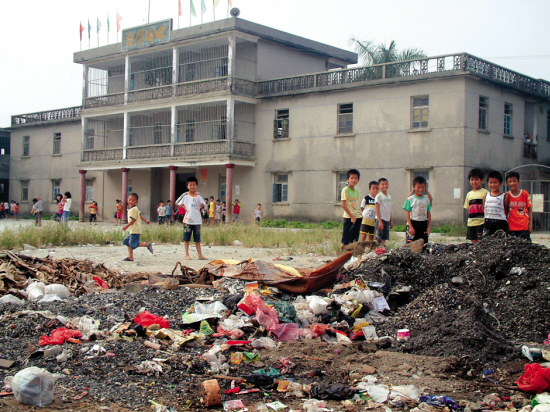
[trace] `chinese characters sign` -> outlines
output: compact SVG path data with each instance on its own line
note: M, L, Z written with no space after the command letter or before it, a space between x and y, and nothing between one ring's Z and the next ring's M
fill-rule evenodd
M123 30L122 41L122 50L125 51L133 50L143 48L157 44L169 42L170 40L170 35L172 19L168 19L160 22Z

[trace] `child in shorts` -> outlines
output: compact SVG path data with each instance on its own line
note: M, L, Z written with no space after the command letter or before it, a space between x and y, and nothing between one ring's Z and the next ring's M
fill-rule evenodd
M263 217L263 211L261 207L261 206L260 202L257 206L257 209L255 209L254 214L254 216L255 224L259 225L260 222L262 217Z
M124 207L122 204L121 200L117 199L116 202L116 218L115 225L117 225L121 224Z
M485 218L483 200L488 191L481 186L484 176L483 172L479 169L475 168L469 172L468 176L472 189L467 195L464 204L464 208L468 210L467 234L466 238L473 243L477 243L483 236L483 226L485 222Z
M94 221L96 225L97 224L97 220L98 206L96 201L92 201L92 203L89 207L90 211L90 219L89 217L90 226Z
M186 211L184 219L183 218L184 230L183 237L185 253L185 259L191 260L189 253L189 247L192 235L195 243L199 258L202 260L206 260L207 258L203 256L201 248L201 236L200 232L201 228L201 211L206 205L205 201L197 191L198 181L196 177L192 176L187 179L187 185L188 191L182 195L177 199L176 204L184 206ZM211 204L214 205L213 198Z
M360 178L360 172L356 169L350 169L347 173L347 186L342 189L341 196L341 204L343 211L343 232L341 242L341 250L345 246L353 242L358 242L362 219L362 215L360 207L360 197L359 192L356 188Z
M364 197L361 203L361 209L363 217L360 232L361 235L360 240L365 241L368 234L368 240L371 241L374 239L375 231L376 207L376 203L375 198L379 191L379 186L377 181L370 181L369 184L369 195Z
M525 190L519 190L520 178L519 173L512 171L506 175L506 182L510 189L507 193L509 197L509 211L508 215L509 233L510 235L524 238L531 241L530 232L531 234L533 229L532 220L532 205L529 193Z
M488 184L490 192L485 195L483 204L485 221L484 225L483 234L484 238L492 235L500 229L506 233L508 232L508 225L507 218L509 206L509 196L500 190L503 180L501 173L497 171L492 171L488 173Z
M160 201L157 209L158 217L158 221L159 225L161 225L165 223L166 215L166 208L163 201Z
M426 190L426 180L423 176L418 176L413 179L413 194L408 197L403 207L406 213L408 228L408 237L412 243L413 242L420 239L424 239L424 243L428 243L431 230L431 201L429 197L424 194Z
M376 230L375 237L382 247L385 246L385 242L390 240L390 229L393 228L393 217L391 211L391 197L388 193L389 183L386 178L380 178L378 181L380 191L376 196L375 200L376 204L376 217L375 226Z
M122 229L125 231L129 229L129 234L122 243L128 247L128 257L122 260L125 261L134 261L133 250L139 247L146 247L153 255L153 250L152 243L142 242L140 240L142 229L141 221L143 220L146 224L150 224L150 221L144 218L137 207L139 197L137 193L130 193L128 197L128 206L130 206L130 210L128 212L128 222Z

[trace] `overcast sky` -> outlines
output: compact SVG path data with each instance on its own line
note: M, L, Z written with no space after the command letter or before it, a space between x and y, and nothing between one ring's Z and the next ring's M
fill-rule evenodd
M353 35L380 43L395 40L399 47L420 47L430 56L460 52L466 52L489 60L532 77L550 80L550 52L548 44L548 21L550 17L550 0L375 0L233 0L233 6L241 10L241 18L334 46L351 50L347 40ZM122 16L122 29L147 23L149 0L94 0L85 2L80 0L30 0L24 1L0 0L0 127L10 127L10 115L28 113L81 105L82 83L82 66L73 62L73 52L88 49L87 23L89 18L92 26L91 47L97 47L96 20L98 16L103 26L99 35L100 47L107 43L107 13L110 17L111 27L109 43L116 43L116 11ZM174 29L178 27L178 0L150 0L150 22L174 18ZM181 0L183 14L179 22L181 28L189 26L189 0ZM220 0L215 19L225 18L227 14L227 0ZM205 0L207 11L203 22L213 21L212 0ZM193 18L192 25L200 24L200 0L194 0L198 18ZM80 20L86 28L81 45L78 31Z

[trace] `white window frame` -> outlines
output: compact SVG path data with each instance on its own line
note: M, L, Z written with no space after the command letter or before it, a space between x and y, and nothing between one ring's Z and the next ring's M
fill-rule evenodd
M505 103L507 102L504 103L503 134L506 136L512 136L513 114L513 105L510 103Z
M338 129L337 134L353 134L353 103L343 103L338 105Z
M30 136L23 136L22 145L22 157L30 157Z
M478 129L483 131L487 131L488 129L488 120L489 102L489 98L485 96L479 96L479 100L478 121Z
M428 169L412 169L410 172L410 185L412 189L412 183L415 177L420 176L424 177L426 180L426 189L429 189L430 175L430 170Z
M411 129L424 129L429 128L429 95L423 95L419 96L411 96ZM423 118L426 117L426 120Z
M85 196L86 194L85 202L91 202L94 200L93 199L94 179L86 179L86 185Z
M29 180L22 180L20 181L21 187L21 202L28 202L29 200Z
M52 202L54 202L57 200L56 197L58 194L62 194L61 191L61 179L53 179L52 182Z
M278 173L274 175L273 192L273 203L288 203L288 193L289 173Z
M54 133L53 136L53 155L60 155L61 153L61 133Z
M336 203L341 203L341 194L343 189L348 185L347 176L347 171L337 171L336 173L335 171L336 177Z

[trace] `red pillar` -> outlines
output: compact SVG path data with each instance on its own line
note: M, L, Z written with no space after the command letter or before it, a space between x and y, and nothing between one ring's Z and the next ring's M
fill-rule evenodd
M131 170L128 168L123 168L121 169L122 173L122 203L124 207L123 209L122 216L122 223L128 223L127 216L127 211L128 189L128 172Z
M232 222L232 198L233 176L233 172L235 165L233 164L225 164L226 170L226 223Z
M85 222L85 212L86 190L86 175L87 171L85 170L79 170L80 176L80 194L79 215L79 222Z
M170 199L172 207L172 211L174 212L176 207L177 207L175 203L176 197L176 172L178 168L177 166L169 166L170 174ZM174 218L174 214L172 214L169 218L170 222L173 222Z

